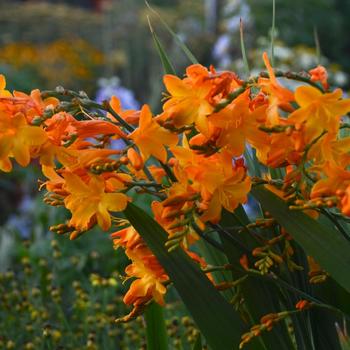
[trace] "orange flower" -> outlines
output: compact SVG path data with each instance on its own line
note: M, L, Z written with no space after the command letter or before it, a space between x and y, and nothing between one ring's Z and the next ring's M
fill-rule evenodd
M153 156L161 161L165 163L167 159L167 152L165 146L175 145L178 141L177 135L171 133L167 130L160 126L154 119L148 106L144 105L141 110L140 121L139 127L131 134L129 136L135 143L138 146L145 161L151 156Z
M163 202L153 201L151 205L155 220L166 230L169 236L169 240L176 233L187 231L180 243L186 247L198 239L198 236L187 223L185 214L191 212L191 209L194 208L194 201L196 198L196 194L190 186L182 183L175 183L166 191L167 197Z
M153 298L160 304L164 305L164 295L166 292L166 287L162 284L167 281L168 277L156 258L144 243L141 237L133 227L129 226L112 234L114 248L122 247L126 250L126 254L133 262L124 270L129 278L136 277L136 280L133 281L128 291L124 297L124 302L128 305L134 304L134 306L146 303Z
M104 149L89 148L83 149L76 149L71 147L69 148L63 148L62 152L59 153L59 160L66 168L72 172L78 169L89 168L93 164L100 162L100 163L104 163L110 161L109 157L120 153L118 150Z
M316 82L320 82L324 88L325 89L327 90L329 88L328 79L328 74L324 66L318 65L316 68L309 70L309 74L311 75L311 81Z
M216 140L216 145L219 147L226 147L231 152L233 156L239 156L243 154L247 139L254 147L262 147L269 144L269 136L264 132L258 129L259 124L258 120L264 119L266 112L266 106L259 107L254 111L250 111L250 91L249 89L244 93L242 94L223 109L217 113L213 113L208 118L209 122L220 130L215 130L219 135Z
M142 158L138 152L134 149L133 148L129 148L127 152L127 156L132 167L137 171L141 170L144 166L144 163Z
M142 304L153 298L159 304L164 305L164 295L166 292L166 287L162 284L168 280L168 277L157 259L145 245L139 245L133 249L127 249L126 252L127 256L132 260L132 264L127 267L125 271L129 277L136 277L137 279L133 281L123 300L128 305L132 304L137 305Z
M350 183L350 171L345 170L344 168L338 165L333 164L329 162L327 162L323 165L322 170L325 176L325 177L317 181L314 185L311 192L310 197L313 199L320 197L327 196L332 196L336 195L338 191L343 192L347 187Z
M350 146L350 137L336 139L337 135L327 133L314 144L310 149L308 156L308 160L314 160L316 166L322 169L323 164L327 162L335 165L341 165L343 169L350 164L350 156L349 152Z
M341 196L341 200L340 204L342 213L347 216L350 216L350 185L348 185L345 190L343 195Z
M13 116L3 111L0 111L0 169L4 171L11 171L12 167L9 157L13 157L22 166L26 166L30 163L31 152L34 146L41 146L47 139L45 132L42 128L29 125L25 117L21 112Z
M247 199L247 195L249 192L251 187L251 183L250 178L246 176L245 169L239 167L230 177L226 178L221 175L218 179L219 184L214 192L208 196L209 201L208 205L208 209L204 212L200 219L204 222L208 221L217 222L221 219L221 209L222 207L231 212L235 210L240 203L245 203Z
M46 178L50 179L40 185L40 190L45 186L47 190L47 191L66 196L68 193L63 188L65 182L64 178L59 175L54 169L53 167L43 165L42 168L42 172Z
M5 75L0 74L0 97L12 97L12 94L7 90L5 90L6 86L6 80L4 76Z
M171 149L178 162L175 168L175 173L178 179L182 182L187 182L191 183L191 188L200 193L202 198L205 210L206 210L201 218L202 221L219 221L222 207L226 208L227 210L232 211L241 203L246 202L246 196L250 189L251 183L249 177L246 176L246 169L242 166L233 166L233 159L231 153L223 151L208 157L196 154L191 149L180 147L175 147Z
M28 122L31 123L35 117L41 117L46 109L52 110L56 106L57 106L59 102L57 98L50 97L43 99L40 90L35 89L28 95L22 92L14 91L14 96L11 100L7 101L13 105L14 111L18 112L22 112L25 116Z
M279 114L278 109L282 107L290 111L292 108L290 102L294 101L294 97L292 92L281 85L276 78L274 71L270 63L266 52L264 52L263 57L264 62L267 68L269 74L269 78L259 78L258 84L262 89L263 92L268 95L269 101L269 106L267 110L267 119L266 121L267 125L275 125L279 124L280 115Z
M326 162L324 166L322 167L325 177L317 181L313 187L310 196L312 200L322 199L322 197L334 197L338 200L337 205L344 215L350 216L350 171L346 170L341 166L335 164L331 162Z
M111 238L113 238L113 244L115 249L122 247L125 249L132 249L141 244L144 244L141 237L134 228L133 225L118 231L111 234Z
M210 81L203 81L195 87L191 80L184 80L172 75L164 75L164 83L171 96L167 102L163 105L164 113L173 120L174 124L177 128L192 124L194 123L198 130L205 134L208 132L208 127L206 118L213 110L213 108L208 101L207 98L212 88Z
M64 173L65 184L64 187L69 194L64 201L66 207L71 211L72 215L70 222L71 225L80 230L84 230L89 229L94 219L96 219L100 227L104 230L108 230L111 225L111 219L109 211L113 211L118 212L123 210L127 207L128 197L122 193L105 193L106 185L104 179L97 176L91 176L88 182L84 182L80 177L72 173Z
M268 166L272 168L282 167L293 164L299 164L301 159L303 150L305 146L303 142L302 134L299 132L294 132L290 135L286 135L285 133L275 133L270 136L270 142L269 147L265 147L265 149L258 153L257 152L259 160Z
M129 124L138 124L140 112L135 110L122 110L121 103L119 99L115 96L112 96L109 102L111 108L122 118ZM107 117L111 119L113 122L118 123L117 119L110 113L107 113Z
M100 135L112 135L118 138L126 138L127 136L118 126L112 123L107 121L97 120L88 120L86 121L81 121L76 124L77 133L80 138L94 137Z
M350 111L350 99L341 99L342 93L341 89L337 89L333 92L324 94L317 89L311 86L299 86L295 92L295 99L300 107L291 114L288 119L288 123L293 124L305 124L304 136L307 144L317 137L324 131L326 131L331 134L336 134L339 129L340 117Z

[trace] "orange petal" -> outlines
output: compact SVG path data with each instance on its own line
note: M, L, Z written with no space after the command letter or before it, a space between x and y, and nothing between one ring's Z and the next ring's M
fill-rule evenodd
M309 86L301 86L296 89L295 93L295 97L296 101L300 107L305 107L309 105L314 101L318 99L322 96L322 93L316 88Z

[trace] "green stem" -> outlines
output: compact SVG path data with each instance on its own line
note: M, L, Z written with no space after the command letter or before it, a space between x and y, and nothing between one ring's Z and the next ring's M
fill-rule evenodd
M145 314L146 327L147 349L154 350L168 350L168 340L165 322L163 311L163 308L158 304L153 302L147 306Z
M350 315L349 315L345 313L341 310L328 304L325 304L321 301L305 292L302 291L285 281L276 275L271 273L268 275L261 275L261 273L250 269L251 270L245 271L246 270L243 271L247 272L253 276L267 280L271 281L288 290L303 297L306 300L313 302L316 306L327 309L333 312L340 314L346 318L346 319L350 320Z
M177 182L177 180L175 176L169 166L161 162L160 163L160 164L166 173L169 178L172 182Z
M210 244L215 248L219 250L224 253L224 249L222 245L214 239L206 235L197 225L194 221L192 223L191 221L191 226L198 235Z
M275 0L273 0L272 3L273 3L272 10L272 20L271 37L271 63L273 67L274 65L274 48L275 30L275 21L276 15L275 17L276 7Z

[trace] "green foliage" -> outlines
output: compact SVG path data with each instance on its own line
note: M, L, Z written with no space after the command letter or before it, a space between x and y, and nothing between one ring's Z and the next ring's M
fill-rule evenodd
M160 350L164 350L168 349L168 340L167 336L163 310L162 307L154 302L152 302L149 306L148 304L145 314L146 328L147 344L147 348L150 349Z
M169 253L165 246L167 235L163 228L146 213L134 205L129 203L125 213L126 217L139 233L160 262L167 273L190 313L212 349L231 349L238 346L241 330L241 323L230 307L227 301L215 290L213 286L200 270L198 266L188 257L184 251L178 248Z
M289 47L303 44L311 47L315 47L314 36L314 29L316 26L318 33L322 52L331 59L336 61L345 67L349 69L349 63L346 59L345 50L349 48L350 42L348 38L344 33L348 33L349 24L347 19L350 13L350 3L342 0L276 0L276 27L278 34L278 38L286 42ZM271 25L271 7L272 1L248 0L252 13L256 33L260 35L267 35Z
M315 258L317 262L321 264L341 286L350 292L350 279L346 272L350 270L350 257L348 253L350 248L350 244L338 231L331 227L327 227L323 224L319 223L305 214L299 211L292 211L288 209L288 205L281 199L266 189L260 187L252 189L252 193L262 206L271 213L276 220L286 229L305 250L307 254Z

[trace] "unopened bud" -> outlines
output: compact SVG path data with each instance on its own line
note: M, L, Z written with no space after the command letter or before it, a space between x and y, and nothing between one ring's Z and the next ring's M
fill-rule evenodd
M132 148L129 148L127 152L127 156L130 161L131 165L133 166L136 171L140 170L143 168L144 164L143 160L140 154Z

